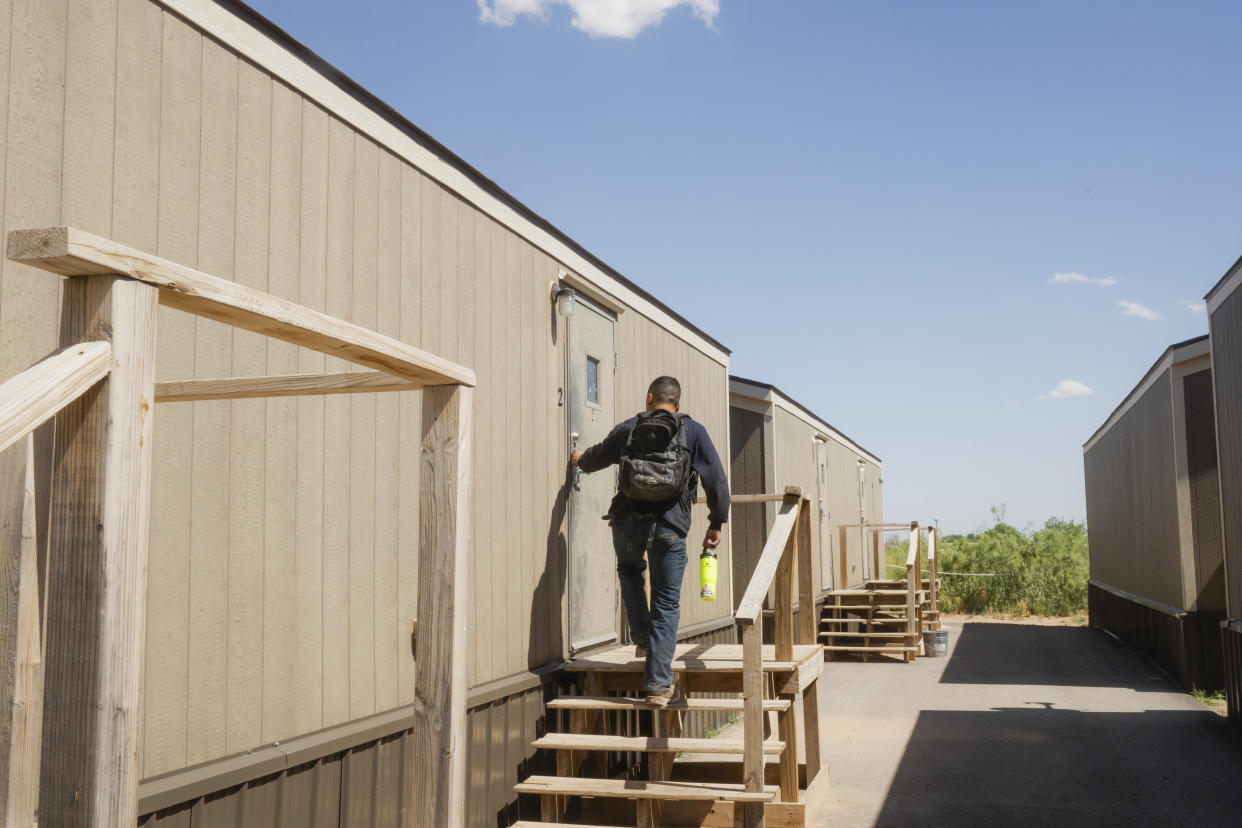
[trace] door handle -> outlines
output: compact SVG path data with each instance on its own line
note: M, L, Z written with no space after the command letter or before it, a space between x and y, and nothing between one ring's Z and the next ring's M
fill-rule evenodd
M581 475L581 470L575 465L572 470L572 487L574 491L581 491L580 481ZM579 442L580 436L578 432L571 433L571 451L576 449Z

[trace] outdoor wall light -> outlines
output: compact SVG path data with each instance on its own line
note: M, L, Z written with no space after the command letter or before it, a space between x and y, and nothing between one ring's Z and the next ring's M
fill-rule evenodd
M556 307L557 313L563 317L571 317L574 313L576 309L577 292L571 288L561 287L554 282L551 293L551 298Z

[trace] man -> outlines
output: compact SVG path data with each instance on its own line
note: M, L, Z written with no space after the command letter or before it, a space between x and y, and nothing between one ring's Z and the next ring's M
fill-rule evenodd
M674 698L672 662L676 644L682 582L687 563L686 539L691 523L691 507L697 497L697 480L703 482L709 509L709 527L703 540L704 547L715 548L720 544L720 527L727 521L730 499L727 476L705 427L680 413L681 386L675 378L661 375L650 384L646 397L646 412L665 411L681 420L682 430L677 434L690 458L692 473L680 496L667 500L645 500L630 498L619 491L608 510L621 590L638 656L645 656L644 687L647 702L664 707ZM617 425L602 442L583 451L574 451L570 462L588 474L621 462L640 417L636 415ZM648 608L644 587L644 571L649 563L651 572L651 602Z

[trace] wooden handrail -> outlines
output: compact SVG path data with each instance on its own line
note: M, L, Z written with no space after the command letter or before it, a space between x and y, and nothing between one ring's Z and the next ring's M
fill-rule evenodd
M226 279L212 276L75 228L57 227L9 231L7 250L10 259L61 275L119 274L159 288L159 304L275 338L429 386L448 385L475 386L475 371L377 332Z
M111 347L108 342L97 341L79 343L44 359L0 385L0 451L6 449L72 402L109 373L111 366Z
M919 551L920 536L917 522L912 522L909 526L911 536L906 563L907 568L917 565L920 556Z
M777 661L793 661L793 581L797 570L801 600L802 637L810 639L814 636L811 537L810 502L797 487L788 487L780 497L781 505L760 557L734 617L742 632L743 658L743 729L744 735L743 784L748 792L762 792L765 779L765 760L763 750L763 693L762 624L756 624L769 589L775 585L774 618L774 654ZM781 798L794 802L799 794L796 750L786 750L781 759ZM744 825L763 825L763 804L745 805ZM772 499L773 495L751 495L752 502L763 502ZM782 736L792 740L793 732L782 730Z
M799 495L783 495L783 502L774 522L758 562L734 616L737 624L753 624L762 612L763 603L771 587L787 545L796 525L801 499Z

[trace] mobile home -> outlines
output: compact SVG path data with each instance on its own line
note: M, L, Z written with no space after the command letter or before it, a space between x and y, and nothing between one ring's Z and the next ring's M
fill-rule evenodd
M1218 689L1223 685L1219 625L1224 616L1226 595L1220 528L1220 508L1212 386L1214 341L1205 336L1170 346L1083 447L1090 554L1089 604L1092 626L1106 629L1146 653L1187 688Z
M842 549L840 527L883 523L882 460L774 385L735 376L730 377L731 476L735 493L782 492L786 486L797 486L815 501L817 519L813 574L817 609L830 589L856 586L868 578L884 578L883 573L872 573L873 561L863 533L855 528L845 530L846 548ZM772 521L773 506L740 502L733 507L733 583L745 585L757 561Z
M0 130L4 230L66 225L326 313L470 367L475 374L467 685L467 825L507 824L517 813L512 785L535 756L529 744L545 713L543 700L563 658L616 640L620 626L610 537L601 516L613 486L606 474L575 479L567 455L639 409L650 378L671 373L684 384L683 408L706 426L724 457L729 453L729 350L583 248L460 158L245 5L234 0L3 0L0 5L7 126ZM145 825L393 825L409 800L414 658L411 641L417 583L420 391L159 403L156 407L138 807ZM158 381L351 371L350 363L160 307ZM56 348L62 280L7 260L0 272L0 379L11 376ZM729 602L702 603L688 578L682 620L683 637L707 641L733 638ZM706 509L696 509L694 533L706 530ZM720 590L731 595L730 572L722 567ZM5 722L12 701L0 686Z
M1225 679L1230 719L1235 725L1242 726L1242 258L1233 266L1206 297L1212 348L1212 368L1215 404L1224 558L1224 573L1228 618L1222 625L1222 641L1225 657Z

